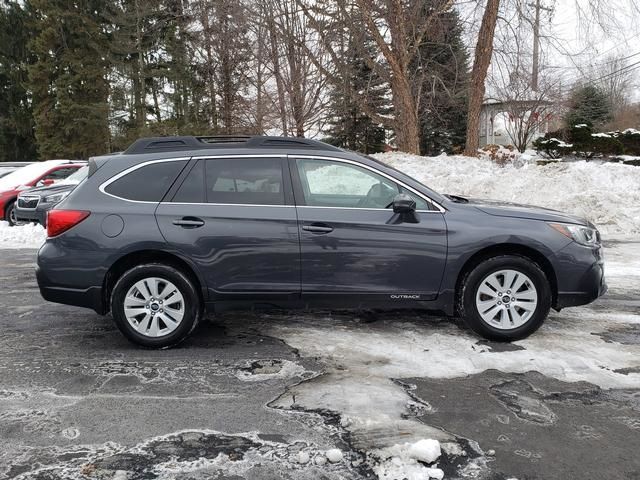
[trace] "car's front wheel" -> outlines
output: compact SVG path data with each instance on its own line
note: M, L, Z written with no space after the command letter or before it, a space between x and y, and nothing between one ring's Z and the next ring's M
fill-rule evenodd
M474 331L487 339L499 341L509 341L525 338L537 330L546 318L551 306L551 291L547 277L537 264L524 257L513 255L505 255L486 259L469 272L463 280L458 307L464 321Z
M201 301L195 286L183 272L171 266L160 264L144 264L130 269L119 278L112 290L111 303L111 310L115 323L123 334L132 342L150 348L165 348L177 345L187 337L195 328L201 315Z
M15 201L13 201L7 205L5 212L5 218L8 223L10 226L14 226L18 225L18 219L17 221L15 206L16 206Z

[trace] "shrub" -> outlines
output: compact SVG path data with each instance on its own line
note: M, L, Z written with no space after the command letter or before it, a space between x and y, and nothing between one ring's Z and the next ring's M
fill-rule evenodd
M573 149L573 144L567 143L564 139L567 133L563 130L560 130L546 133L543 137L540 137L533 142L533 146L536 151L549 158L555 159L570 154Z

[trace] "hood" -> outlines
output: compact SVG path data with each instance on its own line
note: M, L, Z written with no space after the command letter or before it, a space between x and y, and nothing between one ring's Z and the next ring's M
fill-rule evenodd
M484 199L478 199L461 197L452 195L446 196L457 203L468 204L487 214L496 216L522 218L536 220L557 222L570 223L582 225L591 225L586 219L573 215L547 208L522 204Z
M53 185L33 188L20 192L20 194L30 195L35 194L39 195L42 197L57 193L60 193L73 190L78 184L55 184Z

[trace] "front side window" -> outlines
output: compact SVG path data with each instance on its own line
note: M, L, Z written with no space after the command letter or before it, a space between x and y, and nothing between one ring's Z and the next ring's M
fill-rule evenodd
M165 194L187 163L187 159L178 161L165 161L151 164L138 168L114 181L105 187L105 192L118 197L130 200L139 201L159 202L163 198Z
M208 203L270 205L285 205L285 199L282 164L281 158L233 158L229 159L211 159L206 161L206 198Z
M411 192L408 192L390 179L359 166L331 160L297 159L296 162L306 205L313 206L344 208L368 208L381 209L390 208L394 198L399 193L409 193L416 201L417 210L425 210L429 208L426 202Z

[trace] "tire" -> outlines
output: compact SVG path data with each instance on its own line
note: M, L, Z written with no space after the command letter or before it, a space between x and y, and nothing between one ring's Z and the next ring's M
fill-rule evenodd
M8 222L9 226L14 226L18 225L17 218L16 220L15 213L15 201L11 201L7 206L5 210L5 220Z
M537 330L548 316L552 299L550 284L546 276L537 264L524 257L515 255L506 255L489 258L483 261L464 276L458 300L458 310L466 325L484 338L495 341L511 341L525 338ZM518 287L512 291L510 285Z
M202 315L202 305L196 286L181 270L169 265L149 263L134 267L123 274L116 283L112 291L111 300L111 312L117 326L127 339L136 344L148 348L168 348L178 344L188 337L197 325Z

